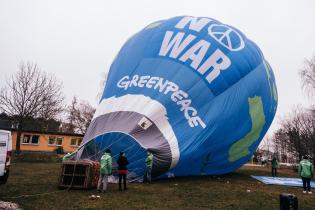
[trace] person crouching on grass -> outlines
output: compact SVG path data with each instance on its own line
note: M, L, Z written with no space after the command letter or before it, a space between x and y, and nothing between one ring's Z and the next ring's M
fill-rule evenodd
M117 161L118 167L119 183L119 191L122 191L122 186L121 188L122 180L123 179L124 186L124 190L127 190L126 181L127 170L127 166L129 163L126 157L124 152L120 152L120 153L119 157Z
M101 158L100 163L100 176L98 181L97 190L99 192L103 192L103 193L107 191L108 176L112 174L112 163L111 150L107 148L104 154ZM102 191L101 189L102 183L103 184Z

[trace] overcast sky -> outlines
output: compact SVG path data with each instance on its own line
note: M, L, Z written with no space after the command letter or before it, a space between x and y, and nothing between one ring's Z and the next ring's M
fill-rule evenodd
M315 52L315 1L309 0L266 0L262 1L244 0L219 0L215 1L183 0L165 0L151 1L147 0L117 1L107 1L53 0L49 1L45 0L0 0L0 87L3 87L6 78L18 70L18 66L21 61L30 61L38 64L42 70L53 74L59 79L63 81L63 91L68 102L75 96L96 106L97 102L97 95L101 90L101 82L105 72L107 72L113 59L125 41L132 35L153 21L170 18L174 16L185 15L211 17L239 29L259 46L274 70L279 96L278 110L276 118L288 112L297 104L307 106L308 102L306 95L302 92L298 71L302 68L305 58L310 58ZM275 128L278 121L276 120L273 126Z

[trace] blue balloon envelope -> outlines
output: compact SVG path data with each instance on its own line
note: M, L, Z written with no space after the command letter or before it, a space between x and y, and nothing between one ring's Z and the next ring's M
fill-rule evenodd
M121 49L112 64L109 73L107 82L99 105L77 155L78 159L99 160L107 148L112 150L113 159L116 160L120 151L124 151L130 163L128 167L128 179L133 180L141 180L145 169L146 150L152 152L154 156L152 175L156 177L168 177L194 175L224 174L235 170L248 161L255 151L268 129L275 115L277 104L277 91L273 72L259 48L241 32L235 28L210 18L200 17L181 16L152 23L130 38Z

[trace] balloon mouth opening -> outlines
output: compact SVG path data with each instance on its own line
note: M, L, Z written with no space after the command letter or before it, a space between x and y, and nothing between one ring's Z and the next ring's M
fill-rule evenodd
M117 162L120 152L124 152L127 158L129 163L127 167L128 169L127 178L129 182L136 181L142 181L145 170L145 162L147 151L138 141L131 136L125 133L121 132L110 132L98 136L91 140L82 147L82 153L80 159L87 159L97 161L99 161L107 149L111 150L112 161L113 173L114 177L118 177L118 166Z
M128 167L129 171L129 176L138 177L143 176L145 168L145 161L147 150L153 154L153 164L151 173L153 177L157 177L168 171L172 166L173 157L172 152L172 148L168 140L164 137L163 133L155 123L142 114L132 111L117 111L100 115L92 121L88 130L86 133L81 146L76 157L79 160L86 159L99 161L106 149L111 149L113 158L114 158L113 163L116 164L116 159L121 151L125 152L127 158L131 157Z

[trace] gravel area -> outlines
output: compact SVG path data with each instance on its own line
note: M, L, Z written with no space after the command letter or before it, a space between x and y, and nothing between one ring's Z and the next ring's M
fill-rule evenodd
M23 209L19 207L18 204L10 202L8 202L0 201L0 210L21 210Z

